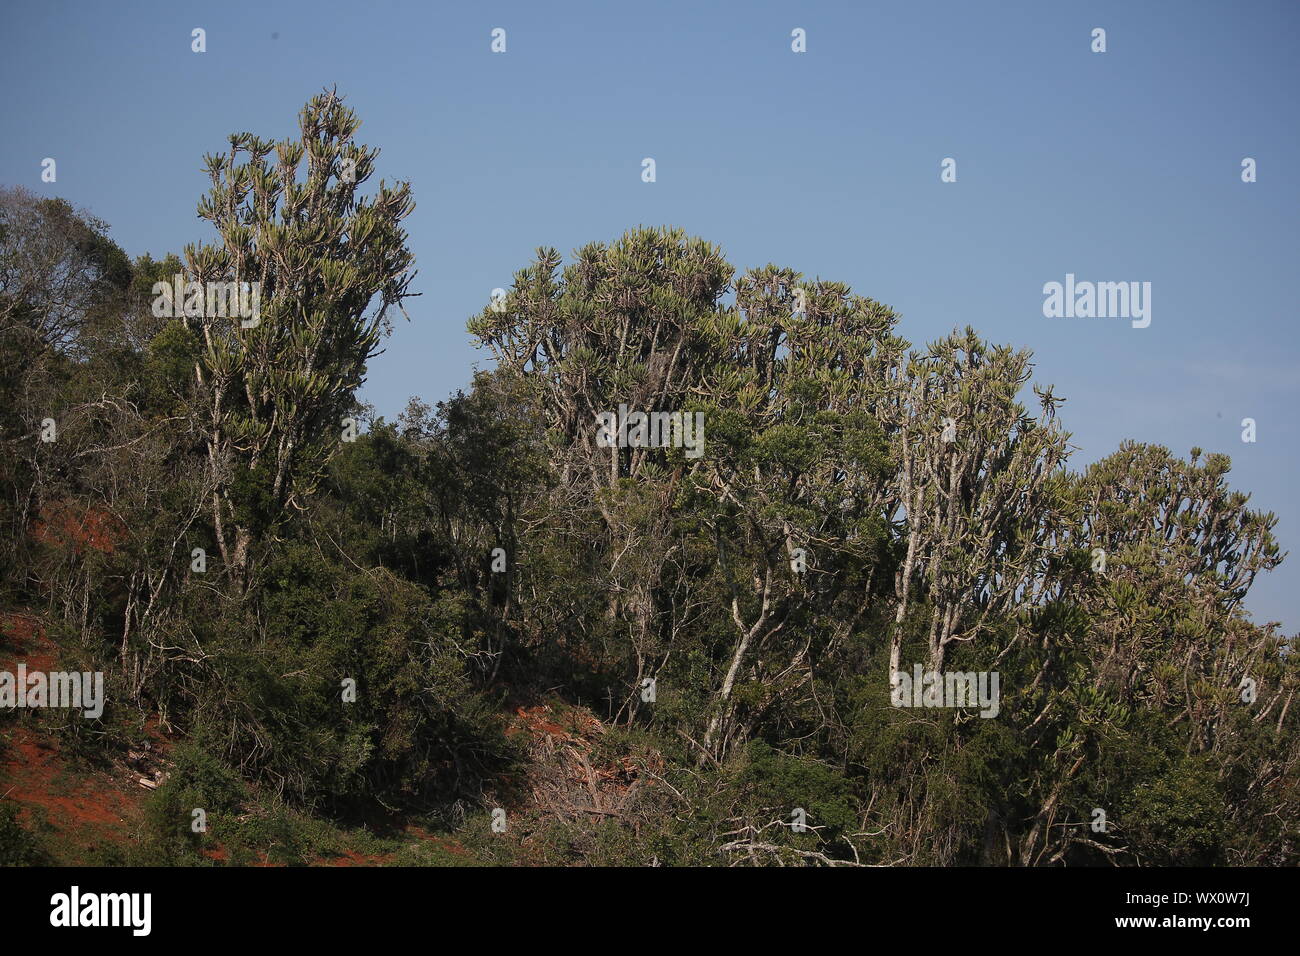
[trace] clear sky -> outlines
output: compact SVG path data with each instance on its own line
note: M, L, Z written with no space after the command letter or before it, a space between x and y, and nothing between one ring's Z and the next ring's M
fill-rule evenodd
M298 109L325 85L336 85L364 121L359 139L382 149L378 176L411 181L418 207L407 223L420 271L409 313L372 367L362 396L391 419L414 393L435 402L468 383L473 365L489 359L472 347L463 324L543 244L565 252L640 224L675 224L720 245L737 268L773 263L846 283L902 313L901 334L920 344L970 323L989 339L1033 348L1038 382L1055 383L1081 468L1128 438L1231 455L1234 484L1280 515L1279 539L1295 556L1256 585L1249 604L1257 618L1300 630L1300 510L1296 490L1300 340L1296 328L1298 179L1300 2L762 2L338 3L314 2L130 3L0 1L0 181L63 197L105 219L127 253L160 256L212 235L194 209L206 186L200 158L238 130L279 138L294 133ZM1135 330L1126 319L1044 318L1042 285L1070 273L1082 280L1152 282L1151 326ZM42 158L57 159L57 183L40 182ZM1241 182L1242 158L1257 160L1258 182ZM940 161L956 159L957 182L940 182ZM506 30L507 53L491 53L491 30ZM657 182L641 182L642 158L656 159ZM1242 418L1257 420L1257 442L1241 441ZM1091 31L1104 27L1108 51L1093 54ZM191 52L193 28L206 30L206 53ZM793 29L806 30L807 53L791 51Z

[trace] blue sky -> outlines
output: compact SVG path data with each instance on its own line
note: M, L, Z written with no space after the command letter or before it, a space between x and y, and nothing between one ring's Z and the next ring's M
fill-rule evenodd
M212 235L194 212L206 185L200 159L235 131L290 136L305 100L335 83L364 122L359 139L382 149L378 176L411 181L418 207L407 224L420 273L409 313L372 367L362 396L391 419L414 393L434 402L468 383L473 364L489 361L471 345L463 324L543 244L565 251L639 225L675 224L720 245L737 268L773 263L842 282L897 309L903 335L919 344L970 323L989 339L1033 348L1038 382L1055 384L1082 468L1128 438L1164 444L1183 456L1194 444L1233 457L1233 483L1280 516L1279 538L1296 556L1257 584L1249 605L1257 617L1300 630L1300 508L1295 491L1300 344L1295 325L1300 185L1288 165L1298 154L1299 5L1293 2L929 3L594 2L590 3L80 3L49 1L0 8L1 182L65 197L106 220L127 253L160 256ZM1152 325L1134 330L1125 319L1045 319L1042 286L1069 273L1088 280L1152 282ZM58 183L40 182L42 158L58 160ZM942 158L957 159L957 183L940 183ZM1090 52L1092 28L1107 29L1107 53ZM1241 182L1240 161L1257 159L1258 183ZM507 53L490 53L490 31L507 30ZM192 28L206 29L207 53L190 52ZM1257 419L1257 443L1241 442L1242 418ZM642 158L657 160L657 183L641 182ZM790 31L807 30L807 53L792 53Z

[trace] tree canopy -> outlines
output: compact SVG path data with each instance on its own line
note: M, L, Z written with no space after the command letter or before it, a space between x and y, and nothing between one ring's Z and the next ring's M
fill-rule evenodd
M367 414L356 395L415 275L403 222L414 206L409 184L370 186L379 152L356 142L359 119L330 91L302 110L299 136L276 143L240 132L206 162L212 186L197 208L219 238L163 260L128 258L93 216L12 188L0 192L0 452L0 585L6 607L39 612L68 660L109 675L109 706L99 721L65 721L58 733L86 754L126 753L154 720L184 745L153 807L157 860L192 862L204 845L178 819L199 798L236 828L244 805L266 800L335 819L378 805L466 836L487 861L862 864L1294 864L1300 861L1300 756L1291 640L1243 609L1253 581L1283 560L1271 515L1230 486L1228 457L1128 441L1103 461L1074 466L1060 397L1033 380L1032 354L960 326L921 347L902 339L893 310L840 284L770 264L739 272L715 245L672 228L638 228L563 256L545 247L467 327L494 362L467 389L431 406L416 398L395 421ZM180 281L260 284L257 324L152 311L151 288ZM599 731L599 745L542 751L520 738L518 719L540 706ZM998 676L995 715L941 697L952 675ZM938 705L898 706L900 675L938 673ZM636 441L608 442L600 421L614 412L657 423ZM0 856L30 857L27 836L4 820ZM516 821L507 840L488 841L491 811L504 806ZM586 768L574 786L564 769L580 757Z

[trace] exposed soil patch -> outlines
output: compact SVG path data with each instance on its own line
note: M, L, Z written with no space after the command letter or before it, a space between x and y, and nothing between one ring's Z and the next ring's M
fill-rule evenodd
M565 708L558 712L548 704L529 708L519 707L509 733L528 734L531 765L529 776L532 808L570 818L589 816L620 816L647 780L642 768L626 757L611 763L602 763L595 754L598 739L607 732L607 727L585 708Z
M36 541L53 544L65 550L79 554L88 549L112 554L117 544L125 535L126 530L116 518L104 512L68 502L58 502L43 508L39 518L31 524L30 535Z
M29 613L7 612L0 614L0 669L13 672L19 662L25 663L28 671L42 671L47 672L55 670L59 648L46 634L38 616Z
M70 766L59 750L58 740L25 714L0 724L0 799L16 804L25 826L48 823L55 831L50 843L62 863L75 862L80 854L108 844L122 846L128 842L146 792L110 772ZM57 670L58 647L47 637L38 617L25 613L0 614L0 668L12 672L21 661L29 672Z
M56 835L50 843L61 857L64 850L71 859L56 859L61 863L72 863L81 852L92 852L106 844L124 846L129 842L134 822L139 812L144 791L118 780L108 772L69 768L59 753L56 744L49 736L23 724L10 724L0 735L4 740L3 759L0 763L0 799L18 804L25 825L42 822L52 825Z

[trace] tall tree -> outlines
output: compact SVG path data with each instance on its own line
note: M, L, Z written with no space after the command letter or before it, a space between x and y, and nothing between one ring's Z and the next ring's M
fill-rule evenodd
M213 223L222 242L186 248L188 277L199 282L260 283L260 322L205 319L199 323L205 347L195 372L209 402L205 425L211 467L218 477L211 507L223 559L239 579L245 575L253 535L274 527L286 507L298 506L319 480L324 466L339 449L343 425L370 360L389 328L389 309L401 307L414 274L402 222L414 208L408 184L380 185L373 198L359 192L372 175L378 151L355 143L360 121L333 91L315 96L299 115L300 138L274 143L246 133L231 135L229 152L205 157L213 188L197 207L200 217Z
M911 356L892 416L906 551L897 575L895 621L890 640L890 676L899 671L905 619L919 597L928 601L928 663L931 670L941 670L949 646L971 641L1018 605L1033 603L1032 588L1043 585L1050 554L1046 546L1060 520L1057 516L1068 436L1057 424L1052 390L1039 393L1041 417L1029 417L1016 395L1029 379L1029 352L988 346L970 327L932 344L926 352Z

